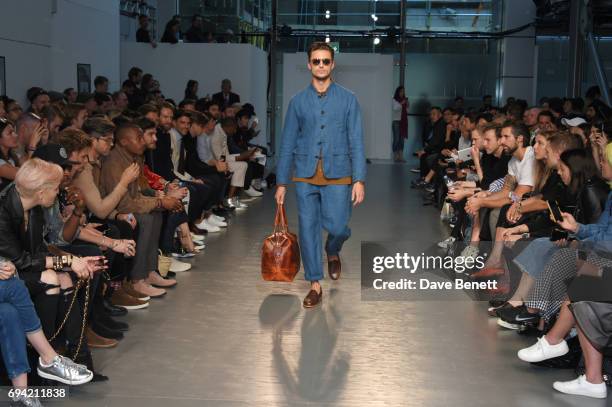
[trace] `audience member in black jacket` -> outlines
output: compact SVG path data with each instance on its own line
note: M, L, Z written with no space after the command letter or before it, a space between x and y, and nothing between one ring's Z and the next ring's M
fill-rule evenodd
M444 147L446 134L446 124L442 118L442 113L439 107L432 107L430 111L430 118L425 127L423 139L424 139L424 148L416 153L420 160L420 170L421 178L424 178L432 167L438 158L439 154Z
M68 311L67 302L74 290L73 278L88 279L91 273L101 270L98 257L78 257L54 250L65 257L53 257L43 238L45 226L43 207L51 207L54 203L64 174L60 166L33 157L22 165L15 178L15 183L10 185L0 196L0 256L9 260L14 264L20 277L26 284L32 298L45 335L50 338L55 332L58 324ZM79 336L79 327L69 323L62 339L68 342L70 348L76 347ZM82 313L79 302L75 301L72 314L76 315L77 323Z
M223 91L213 94L212 100L217 103L222 111L223 111L228 107L240 102L240 97L238 94L231 92L232 88L232 82L228 79L224 79L221 86Z

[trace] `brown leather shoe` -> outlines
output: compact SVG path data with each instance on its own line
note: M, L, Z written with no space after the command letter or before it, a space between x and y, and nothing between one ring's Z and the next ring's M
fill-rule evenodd
M90 348L111 348L117 346L118 341L114 339L105 338L97 334L88 326L86 330L86 335L87 343Z
M313 289L311 289L308 293L306 297L304 298L303 303L304 308L311 308L317 306L322 300L322 288L320 293L318 293Z
M122 307L129 310L134 310L146 308L150 305L148 301L142 301L139 299L131 296L124 291L122 287L120 289L113 291L111 298L111 303L115 306Z
M332 280L337 280L340 278L341 272L341 262L339 257L335 259L328 260L328 271L329 275Z
M147 295L141 293L135 290L133 286L132 282L127 282L127 281L123 283L122 288L126 293L132 297L139 299L141 301L149 301L151 297Z

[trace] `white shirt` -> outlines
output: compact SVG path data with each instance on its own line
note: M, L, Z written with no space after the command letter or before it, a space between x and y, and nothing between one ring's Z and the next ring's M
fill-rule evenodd
M395 121L401 121L401 119L402 105L393 98L392 99L392 120Z
M525 152L522 160L520 161L515 157L513 156L508 163L508 174L512 176L516 179L517 185L534 186L535 184L534 178L535 158L533 149L530 145Z

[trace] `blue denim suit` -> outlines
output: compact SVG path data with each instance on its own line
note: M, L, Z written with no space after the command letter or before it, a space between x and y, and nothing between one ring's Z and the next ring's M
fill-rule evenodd
M319 95L315 88L311 85L293 97L286 112L277 168L277 181L280 186L290 183L292 172L295 177L308 178L314 175L318 161L322 159L325 177L332 179L352 176L352 182L365 181L366 173L366 164L363 141L363 128L360 108L354 93L332 82L325 95ZM312 281L323 279L321 228L329 232L325 248L328 255L337 255L350 235L348 224L351 214L351 185L330 185L320 186L297 181L296 188L298 208L300 249L305 272L305 280Z

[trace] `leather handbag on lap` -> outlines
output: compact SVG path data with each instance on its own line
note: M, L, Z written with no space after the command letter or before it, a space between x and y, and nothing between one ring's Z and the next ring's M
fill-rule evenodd
M262 249L261 264L261 270L263 279L267 281L277 281L290 282L294 279L300 268L300 251L297 236L289 231L287 223L285 209L283 205L278 205L275 218L273 233L265 238Z

